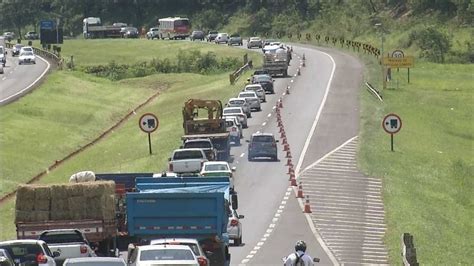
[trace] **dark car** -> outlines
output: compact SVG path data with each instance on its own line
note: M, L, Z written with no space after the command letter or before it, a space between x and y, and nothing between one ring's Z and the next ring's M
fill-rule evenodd
M278 140L275 140L274 135L270 133L253 133L250 140L246 140L249 142L248 149L248 160L251 161L255 158L260 157L268 157L277 162L278 158L277 153L278 153L277 144Z
M208 42L213 41L214 41L218 34L218 31L209 31L208 35L207 36L207 40Z
M21 48L25 46L21 44L17 44L13 46L12 51L12 56L19 55L20 53Z
M256 69L253 74L254 75L266 75L270 76L270 74L268 70L264 69Z
M190 40L194 41L195 40L199 40L203 41L205 39L205 35L203 31L193 31L190 36Z
M24 39L30 40L34 40L39 39L39 36L37 32L33 31L30 31L26 33L24 37L26 38Z
M229 47L230 46L235 44L241 46L243 45L243 42L241 36L238 34L233 34L231 35L230 35L228 43Z
M138 38L139 36L139 32L137 28L133 27L126 27L123 35L124 38Z
M265 91L270 93L273 94L275 93L274 89L274 85L273 83L274 81L271 76L264 74L259 74L261 75L256 75L252 76L252 80L251 80L253 84L258 84L262 85L262 86Z

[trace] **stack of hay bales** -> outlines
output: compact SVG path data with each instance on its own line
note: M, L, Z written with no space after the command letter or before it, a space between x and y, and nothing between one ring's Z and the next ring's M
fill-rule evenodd
M53 185L49 186L27 185L20 186L17 192L15 222L39 222L43 221L82 220L90 219L99 220L111 220L115 219L115 183L112 181L99 181L91 182Z

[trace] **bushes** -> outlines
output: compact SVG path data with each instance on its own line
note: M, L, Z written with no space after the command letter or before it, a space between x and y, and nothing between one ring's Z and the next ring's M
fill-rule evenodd
M105 65L101 65L85 67L84 72L113 80L119 80L127 78L141 77L157 73L184 73L182 72L205 74L216 72L233 70L241 66L238 59L233 57L226 57L218 60L216 55L212 52L202 53L199 51L191 51L189 52L182 52L178 53L178 57L175 63L168 59L160 59L154 58L148 62L143 61L132 65L124 64L118 64L113 61Z
M409 36L409 40L410 44L415 43L420 49L420 57L424 57L433 62L440 63L444 63L446 53L450 50L451 44L448 36L440 31L433 27L428 27L418 31L412 31Z

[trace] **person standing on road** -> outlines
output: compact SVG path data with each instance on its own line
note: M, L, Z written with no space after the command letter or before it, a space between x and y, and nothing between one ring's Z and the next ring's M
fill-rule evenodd
M313 260L309 255L305 254L306 248L306 244L304 241L300 240L296 242L295 249L295 253L293 253L287 256L285 262L284 261L284 266L314 266Z

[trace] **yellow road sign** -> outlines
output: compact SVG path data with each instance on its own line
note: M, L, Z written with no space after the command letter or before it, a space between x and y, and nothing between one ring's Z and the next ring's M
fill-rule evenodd
M406 56L404 57L383 57L383 65L388 66L392 68L413 68L414 66L414 57L412 56Z

